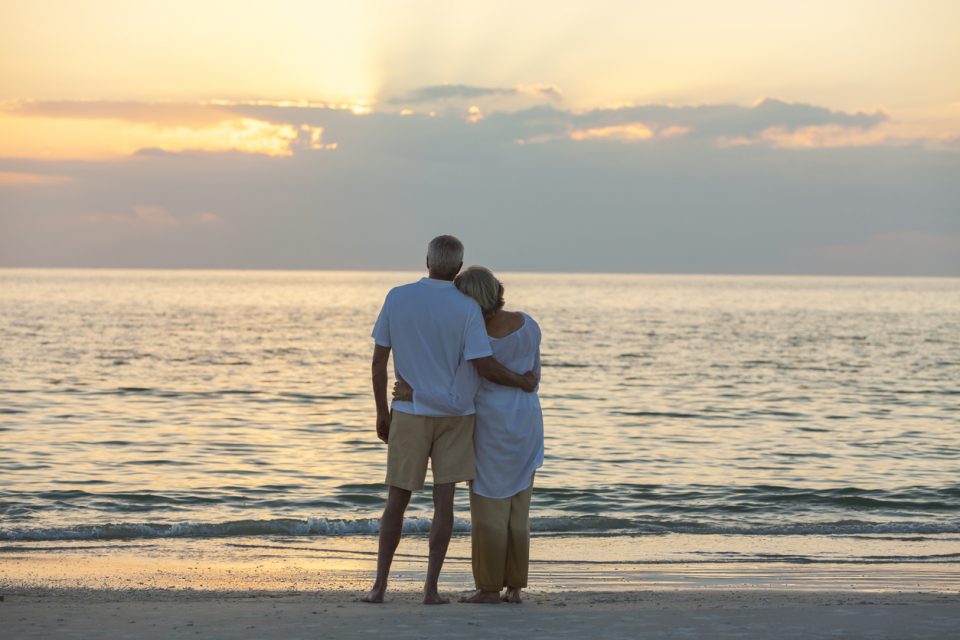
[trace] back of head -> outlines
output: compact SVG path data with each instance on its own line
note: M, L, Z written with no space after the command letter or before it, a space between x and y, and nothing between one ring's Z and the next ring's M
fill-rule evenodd
M451 235L440 235L431 240L428 246L427 259L427 266L432 274L451 279L457 274L462 265L464 250L462 242L457 238Z
M490 270L481 266L471 266L458 275L454 281L457 288L463 293L477 301L485 317L488 317L504 307L503 286Z

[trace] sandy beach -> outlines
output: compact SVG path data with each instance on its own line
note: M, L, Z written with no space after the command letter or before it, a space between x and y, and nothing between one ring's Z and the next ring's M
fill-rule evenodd
M94 543L21 544L3 547L0 557L0 621L10 638L358 638L386 636L398 638L546 637L661 638L960 638L960 593L955 565L903 564L869 566L716 563L606 564L550 561L575 550L578 540L537 539L532 575L534 582L524 605L472 605L422 606L417 592L425 564L421 535L405 538L395 565L391 591L384 605L365 605L357 601L373 575L373 537L332 540L171 540L98 545ZM455 537L441 581L441 592L455 600L471 588L467 538ZM627 545L651 544L642 538L594 540L596 557L621 554Z
M949 594L830 592L791 592L722 590L552 593L532 592L524 605L452 605L431 607L421 605L416 591L395 592L388 603L378 606L358 603L359 591L337 590L295 593L270 592L122 591L70 590L8 594L0 605L0 618L10 638L284 638L361 638L372 637L415 638L547 637L658 638L927 638L940 640L959 637L960 602Z

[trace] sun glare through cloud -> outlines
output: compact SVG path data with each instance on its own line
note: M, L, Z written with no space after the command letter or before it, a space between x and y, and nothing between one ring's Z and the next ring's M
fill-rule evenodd
M18 4L0 8L0 184L5 264L42 263L53 245L45 220L83 219L89 215L124 216L146 201L172 212L217 211L219 225L202 230L225 238L209 257L188 246L189 225L162 240L186 261L240 266L254 254L234 250L262 234L282 214L281 232L294 247L325 219L345 238L316 253L311 245L258 258L256 265L312 264L330 268L350 260L341 248L359 240L370 221L414 217L399 234L412 233L447 211L464 230L483 234L480 217L509 220L531 237L539 237L537 219L551 219L549 247L575 247L584 211L631 248L631 260L614 260L613 253L570 250L548 269L818 272L829 254L815 249L864 242L875 233L956 233L957 186L945 177L956 172L960 149L959 41L947 26L960 17L954 6L918 13L910 2L872 6L870 22L844 3L718 5L694 0L674 5L651 6L614 1L573 8L538 2L510 6L511 28L504 28L502 4L467 7L418 3L405 8L387 4L257 3L225 15L213 4L168 3ZM237 197L248 189L281 194L285 209L264 216L259 196ZM937 271L954 272L959 262L950 245L935 245ZM506 263L526 269L522 237L500 249ZM687 265L684 250L700 233L716 238ZM95 249L76 246L77 265L109 254L101 242ZM745 224L764 237L746 250L735 230ZM470 205L453 205L453 188L477 195ZM389 250L369 268L401 265ZM203 185L192 178L204 174L225 176ZM920 256L921 249L903 239L905 254ZM894 38L903 45L894 51L884 44ZM176 180L176 196L162 190ZM804 234L782 233L797 224ZM889 175L867 183L863 175Z

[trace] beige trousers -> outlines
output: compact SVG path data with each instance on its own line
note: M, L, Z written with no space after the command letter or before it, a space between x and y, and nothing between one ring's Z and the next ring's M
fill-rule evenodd
M533 483L525 489L512 497L501 499L486 498L471 492L470 497L472 528L472 564L476 587L485 591L500 591L504 586L522 588L527 587L529 556L529 510Z

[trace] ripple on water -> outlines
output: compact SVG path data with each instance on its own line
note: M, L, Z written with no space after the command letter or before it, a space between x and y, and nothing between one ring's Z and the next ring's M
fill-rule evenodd
M959 433L954 427L960 281L664 276L540 276L514 274L508 300L535 315L544 333L542 394L548 454L534 493L535 519L541 533L600 531L601 525L632 532L698 531L888 532L900 536L957 527ZM152 272L106 273L78 271L5 276L0 305L4 366L0 368L0 425L4 444L4 491L14 491L19 523L34 531L120 521L119 530L98 529L107 536L152 530L168 536L204 533L369 530L349 518L376 520L383 503L385 448L373 435L369 375L370 325L387 289L408 276L373 274ZM428 490L416 494L409 509L418 519L433 511ZM458 491L458 513L467 513L466 491Z

